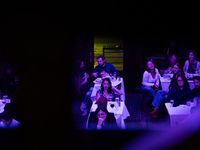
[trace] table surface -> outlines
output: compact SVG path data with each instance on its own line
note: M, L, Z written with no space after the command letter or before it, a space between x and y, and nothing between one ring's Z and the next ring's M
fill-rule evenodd
M108 101L107 104L107 108L108 112L116 114L122 114L124 106L124 102L122 101L120 102L120 106L117 108L114 106L112 109L111 104L114 104L115 106L116 102L112 101ZM97 108L97 104L96 103L95 105L96 101L94 101L90 110L90 112L94 112Z
M192 103L191 101L190 106L184 105L180 105L176 107L172 107L171 104L172 103L165 103L165 105L170 116L171 115L189 115L190 113L191 108L195 106L193 101Z
M121 84L123 79L121 77L120 81L118 80L116 80L112 81L111 79L111 82L112 86L116 86L120 84L120 82ZM97 82L93 81L95 84L95 86L101 86L101 82ZM102 78L98 78L96 79L100 79Z

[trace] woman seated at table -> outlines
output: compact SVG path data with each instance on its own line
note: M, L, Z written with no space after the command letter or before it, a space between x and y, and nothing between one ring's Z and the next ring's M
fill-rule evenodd
M163 90L159 90L156 95L152 103L153 107L154 105L154 110L151 112L149 113L152 115L156 114L159 110L160 114L162 111L162 109L158 110L158 108L159 108L161 104L163 99L166 98L168 93L169 89L171 89L171 87L175 85L177 76L181 74L185 74L183 72L183 63L180 61L179 61L174 65L173 72L174 70L174 74L171 81L167 91ZM153 117L155 117L154 115Z
M101 89L97 91L96 100L97 102L100 96L106 97L108 100L114 100L114 98L119 96L120 99L120 95L124 94L118 89L114 87L113 88L111 82L109 78L105 78L102 80Z
M189 53L189 60L186 60L184 66L183 70L186 75L187 78L193 78L193 76L191 75L188 74L199 74L200 72L199 73L200 69L200 62L196 60L195 55L195 54L194 50L190 50Z
M191 91L189 87L189 84L184 74L179 74L176 79L175 85L171 87L167 95L167 97L164 97L156 99L158 101L155 101L151 104L155 106L154 111L149 114L151 114L153 118L157 118L162 116L160 112L162 111L163 106L162 102L169 102L170 100L174 100L173 108L179 105L180 104L186 104L186 100L188 100L191 93Z
M145 93L149 93L150 97L150 99L152 99L153 100L156 94L156 93L160 88L159 83L160 75L158 69L154 67L154 65L152 61L147 61L146 67L146 71L143 73L143 77L141 89L141 92Z
M99 106L96 110L95 112L91 112L90 115L88 124L88 128L91 130L114 130L118 129L116 122L116 120L113 113L109 113L105 106Z

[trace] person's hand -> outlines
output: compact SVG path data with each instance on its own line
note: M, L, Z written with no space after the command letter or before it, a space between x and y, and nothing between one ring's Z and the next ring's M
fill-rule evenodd
M91 76L94 76L96 79L98 76L97 72L95 72L91 74L93 75Z
M173 71L173 68L172 67L168 67L169 72L170 71Z
M89 78L89 73L88 75L85 71L84 76L87 78Z
M102 75L102 77L105 77L110 75L106 72L105 71Z
M105 119L101 118L98 118L98 126L101 126Z
M160 87L156 84L154 84L156 92L159 88Z

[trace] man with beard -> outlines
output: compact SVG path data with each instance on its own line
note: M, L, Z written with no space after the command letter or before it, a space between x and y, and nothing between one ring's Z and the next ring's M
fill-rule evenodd
M193 98L198 97L200 98L200 76L195 76L194 78L193 76L193 80L195 87L191 92L190 100L193 101Z
M100 55L100 56L97 57L97 60L98 64L95 68L92 74L92 76L96 77L95 78L99 77L103 77L107 76L111 74L116 77L118 74L118 72L114 66L110 63L106 63L105 61L105 57Z

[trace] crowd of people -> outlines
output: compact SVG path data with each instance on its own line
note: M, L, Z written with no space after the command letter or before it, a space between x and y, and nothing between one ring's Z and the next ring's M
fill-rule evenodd
M154 109L150 114L153 118L157 118L162 117L162 113L163 105L166 102L170 102L170 100L174 100L173 107L179 106L181 104L186 104L186 101L189 100L193 102L193 98L195 97L199 97L200 95L199 83L200 79L199 73L200 73L199 63L196 59L194 50L190 50L192 51L189 51L189 60L186 60L184 64L180 59L178 60L176 55L174 54L171 55L168 60L165 61L162 65L159 72L157 68L155 68L153 62L151 61L147 61L145 73L144 71L143 75L143 79L142 83L141 90L144 93L148 93L150 96L150 100L148 101L152 101L151 105L155 108ZM161 89L160 77L170 73L174 73L167 91ZM193 80L195 88L191 90L189 86L188 79Z
M155 68L153 61L147 61L146 65L146 69L143 74L141 90L142 93L148 93L150 97L151 105L155 108L150 114L153 118L157 118L162 117L162 110L165 102L169 102L170 100L174 100L173 107L179 106L181 104L186 104L187 100L193 101L194 97L200 97L200 62L196 60L195 53L192 49L189 53L189 60L186 60L184 64L180 59L178 59L176 54L172 54L168 59L164 61L160 69ZM93 90L93 85L91 84L95 79L100 77L102 78L101 87L96 94L96 99L98 106L95 112L91 112L90 115L88 126L89 129L105 129L105 128L109 129L111 124L115 127L116 121L113 114L108 112L107 107L107 101L114 101L115 98L123 94L121 90L117 88L112 86L109 76L114 76L115 78L118 76L118 72L114 66L110 63L105 63L105 56L98 56L97 59L98 65L94 69L92 74L85 70L84 60L77 60L75 72L74 76L75 84L75 90L77 94L82 95L84 99L81 104L80 108L83 116L87 115L92 102L90 98ZM173 73L170 84L167 91L162 89L161 84L160 77ZM188 83L188 79L193 80L194 82L195 88L191 90ZM196 108L192 108L193 111Z
M0 78L0 98L2 102L1 103L1 107L5 107L2 109L5 110L1 113L0 114L0 129L10 129L17 128L21 126L20 120L21 120L20 108L20 104L18 98L18 93L20 81L19 80L19 75L16 69L12 65L6 64L3 68L2 74ZM10 103L3 104L3 99L5 95L10 99ZM15 64L14 66L16 66Z

